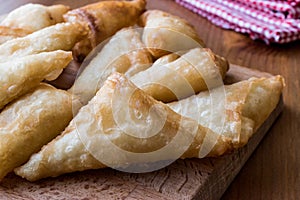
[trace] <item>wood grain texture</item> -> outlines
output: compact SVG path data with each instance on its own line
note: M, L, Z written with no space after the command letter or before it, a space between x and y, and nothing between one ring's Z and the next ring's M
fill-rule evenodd
M211 23L188 10L178 5L172 0L148 0L148 8L158 8L183 17L196 27L199 34L203 39L209 48L218 54L224 56L232 63L263 71L269 72L273 74L280 74L285 77L287 86L283 93L283 97L285 104L284 110L280 117L272 127L263 141L255 151L222 197L223 200L232 199L294 199L298 199L300 195L300 152L297 147L300 146L300 138L299 134L300 126L300 85L299 81L300 77L300 41L295 42L283 45L278 45L274 44L269 46L260 41L253 41L245 35L239 34L232 31L221 29L211 24ZM22 0L8 1L0 0L0 13L3 14L22 4L30 2L49 4L48 5L65 2L73 7L77 7L90 2L95 2L95 0L79 1L62 1L50 0L46 1L36 0ZM136 190L129 189L124 182L120 181L120 187L124 188L124 192L128 192L127 199L135 199L138 195L143 196L144 191L138 183L139 178L132 182ZM160 177L160 173L166 173L173 177L173 174L168 172L169 168L164 172L157 172L147 178L147 187L151 187L155 182L162 183L166 182L165 179ZM203 174L210 173L209 168L209 163L204 163L203 171L194 171L190 176L179 170L175 177L196 177L199 173ZM98 192L105 191L113 194L115 186L105 184L94 176ZM173 165L169 167L174 167L182 166L193 169L199 165L193 159L189 165L184 161L178 161L177 166ZM160 196L162 190L159 186L155 186L155 192L150 195L168 199L168 197ZM35 188L43 188L46 184L43 182L30 186L33 193ZM94 171L90 173L102 173L108 176L115 173L105 169L103 172ZM187 184L186 188L192 187L198 183L196 178ZM68 175L58 179L58 184L65 179ZM168 184L179 185L178 180L174 180L176 184L173 181ZM2 191L7 191L9 186L2 186ZM17 183L11 187L18 189ZM8 192L2 195L13 195ZM85 174L79 174L84 178ZM70 191L70 193L76 193L76 191ZM74 72L72 67L71 74ZM109 191L107 188L113 188ZM60 195L54 192L56 196ZM21 180L16 179L17 182Z

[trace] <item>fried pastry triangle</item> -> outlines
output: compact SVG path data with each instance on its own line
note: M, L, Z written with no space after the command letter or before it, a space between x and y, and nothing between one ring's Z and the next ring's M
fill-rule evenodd
M85 26L89 26L89 34L87 38L76 45L74 49L74 53L76 58L81 61L88 55L90 51L94 48L100 43L113 35L119 30L125 27L131 26L135 24L142 13L145 10L146 2L145 0L138 0L126 1L103 1L85 6L80 8L69 11L68 13L64 15L65 20L69 22L78 22Z
M204 42L200 38L197 33L193 26L192 26L185 20L181 18L165 12L158 10L148 10L141 16L140 21L140 25L144 27L143 41L149 49L154 57L158 58L171 52L171 53L194 48L201 47L205 46Z
M1 21L0 25L9 27L20 28L25 30L29 32L34 32L36 31L55 24L63 22L63 14L65 14L69 9L69 7L64 5L60 5L44 6L45 5L35 4L30 3L19 7L12 11Z
M58 51L48 52L37 54L25 56L20 58L5 62L0 63L0 110L8 103L26 93L33 88L39 85L39 83L45 79L52 80L56 78L68 64L72 59L72 54L73 53L59 50Z
M0 114L0 180L8 173L28 160L32 154L39 151L43 145L45 145L63 131L73 117L72 108L72 95L62 90L59 90L47 84L42 83L36 88L7 106Z
M66 173L91 169L103 168L107 166L119 168L141 163L142 167L146 169L148 163L179 158L211 156L217 156L222 154L230 148L225 137L219 135L208 129L198 125L198 123L192 119L183 117L173 111L166 105L153 99L153 98L134 86L125 76L115 72L113 75L109 77L102 88L98 91L96 95L86 106L82 107L76 116L62 134L45 146L36 154L34 154L26 164L16 169L15 173L31 181L47 177L54 177Z
M168 104L172 109L182 115L198 121L203 127L208 127L214 131L222 134L231 139L232 143L235 148L238 148L245 145L253 134L268 117L275 108L279 101L282 90L284 86L284 79L280 76L276 76L269 78L253 78L230 85L227 85L223 88L217 88L210 91L203 92L180 101ZM224 123L217 122L220 120L220 115L224 115ZM223 97L226 97L225 101L222 102Z
M141 35L138 30L134 29L132 28L125 28L117 32L101 50L96 55L91 58L92 59L77 78L74 83L72 87L69 91L78 96L83 105L86 105L88 102L96 93L110 74L114 72L124 73L128 77L130 77L137 73L146 69L152 64L152 59L151 55L147 50L141 40Z
M212 88L223 84L223 80L227 71L229 68L228 62L223 58L213 54L211 50L204 48L195 48L187 52L180 56L175 54L168 55L159 59L148 69L137 74L130 79L136 85L141 88L147 93L156 99L165 102L169 102L187 97L209 88Z
M26 55L37 54L37 53L53 51L58 50L71 50L75 44L83 38L87 33L86 29L81 25L77 23L61 23L54 25L35 32L31 34L21 38L17 38L6 42L0 46L0 62L10 61L13 58L18 58Z

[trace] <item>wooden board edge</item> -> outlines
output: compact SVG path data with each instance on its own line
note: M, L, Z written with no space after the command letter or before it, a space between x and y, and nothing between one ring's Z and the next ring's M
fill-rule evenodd
M225 78L224 83L226 84L230 84L245 80L249 79L249 77L255 77L259 78L264 77L268 78L273 76L272 74L249 68L233 64L230 64L230 66ZM240 74L239 75L237 78L236 74Z

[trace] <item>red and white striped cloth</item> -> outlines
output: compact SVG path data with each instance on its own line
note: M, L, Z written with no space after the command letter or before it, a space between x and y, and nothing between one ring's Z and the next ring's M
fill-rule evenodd
M174 0L179 4L206 18L216 25L226 29L231 29L243 33L249 34L252 39L263 39L267 44L272 43L286 43L300 39L300 0Z

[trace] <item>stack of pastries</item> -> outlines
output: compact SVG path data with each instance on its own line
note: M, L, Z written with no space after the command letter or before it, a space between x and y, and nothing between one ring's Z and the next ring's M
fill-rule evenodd
M12 171L30 181L34 181L47 177L55 177L65 173L109 167L120 168L136 164L154 163L160 161L190 158L216 157L243 147L276 107L279 101L284 84L282 76L263 78L253 78L224 86L223 81L229 68L227 60L208 49L194 28L186 20L159 10L146 10L146 0L134 0L130 1L102 1L72 10L65 5L44 6L36 4L28 4L20 7L8 14L0 24L0 180ZM57 78L73 60L82 64L82 68L72 87L67 90L58 89L46 83Z

